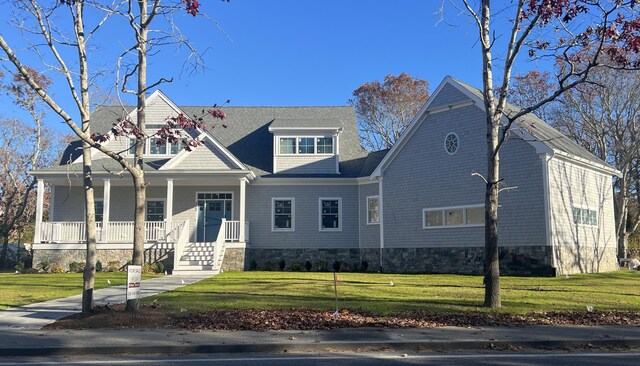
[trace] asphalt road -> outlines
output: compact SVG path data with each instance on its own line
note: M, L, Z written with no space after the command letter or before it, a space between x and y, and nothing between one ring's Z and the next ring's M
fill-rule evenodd
M334 366L347 366L351 365L366 366L397 365L498 365L502 366L517 365L565 365L569 366L600 365L612 366L637 364L640 359L640 352L582 352L574 351L569 353L557 352L523 352L457 353L430 354L424 353L409 354L385 353L292 354L275 355L271 354L224 354L202 355L178 355L106 356L88 357L84 356L35 358L19 357L0 358L0 366L29 365L192 365L271 366L287 365L296 366L302 365L309 366L329 365Z

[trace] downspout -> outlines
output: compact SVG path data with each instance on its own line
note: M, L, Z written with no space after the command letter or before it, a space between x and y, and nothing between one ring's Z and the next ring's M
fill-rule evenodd
M383 273L383 260L384 238L384 227L383 222L384 224L383 205L383 188L382 181L383 179L381 175L375 178L378 180L379 190L379 222L380 238L379 259L380 263L379 264L379 269L380 273Z

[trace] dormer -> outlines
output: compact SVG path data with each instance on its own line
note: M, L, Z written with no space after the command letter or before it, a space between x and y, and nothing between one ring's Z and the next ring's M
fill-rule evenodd
M335 120L327 119L288 119L278 118L271 123L269 130L273 135L273 174L339 174L339 135L343 128Z

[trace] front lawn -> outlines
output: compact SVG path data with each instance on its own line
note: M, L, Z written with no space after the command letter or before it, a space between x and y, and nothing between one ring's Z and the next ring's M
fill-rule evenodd
M44 274L24 274L0 273L0 310L22 305L71 296L82 293L82 273ZM98 289L111 286L124 285L126 282L126 272L96 272L95 288ZM143 275L143 279L151 278L158 275Z
M145 299L147 303L157 299L164 308L172 312L180 312L182 307L194 312L219 309L306 309L328 311L335 309L333 281L333 273L301 272L227 272L198 283ZM459 312L489 311L481 307L484 294L481 276L444 275L404 275L353 273L338 273L338 308L345 310L373 313L377 315L399 314L413 310L423 310L437 312ZM502 277L502 312L514 314L570 310L585 311L588 305L599 311L640 311L640 271L620 271L602 274L573 275L568 278Z

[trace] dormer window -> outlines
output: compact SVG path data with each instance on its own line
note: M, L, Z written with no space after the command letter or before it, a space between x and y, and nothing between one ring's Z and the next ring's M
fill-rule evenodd
M279 137L279 155L293 155L297 154L301 155L320 154L333 154L334 150L333 148L334 140L332 137Z
M166 155L167 153L167 143L161 144L163 145L158 145L158 143L161 139L159 138L154 137L150 138L150 149L149 154L152 155Z

